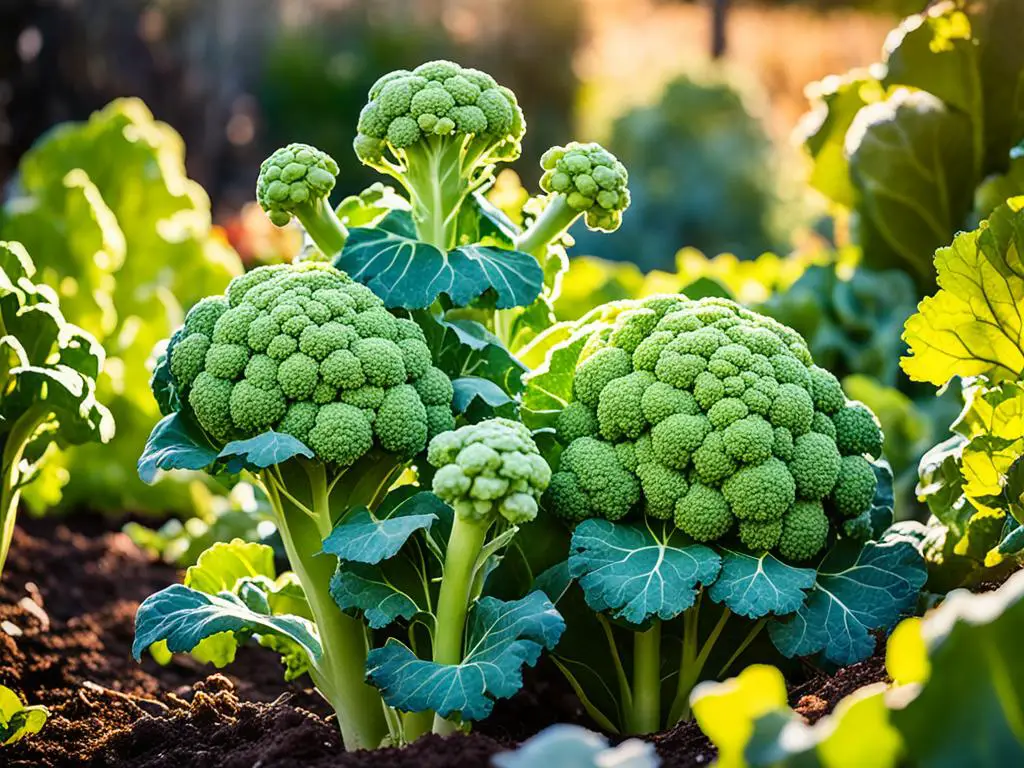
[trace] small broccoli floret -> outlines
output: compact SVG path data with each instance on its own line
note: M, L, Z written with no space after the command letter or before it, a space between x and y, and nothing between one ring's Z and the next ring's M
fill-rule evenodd
M843 456L866 454L876 459L881 455L883 438L880 426L874 414L864 405L858 402L851 402L833 414L832 419L836 429L836 443Z
M567 519L577 521L594 515L614 520L639 510L651 519L673 519L677 527L695 539L708 542L736 534L745 546L758 551L773 550L790 560L805 560L819 552L832 532L843 537L842 521L868 511L875 492L874 472L864 455L877 455L882 435L866 407L847 402L835 377L814 365L804 340L794 331L725 299L709 298L693 301L681 296L661 296L641 301L621 301L592 311L582 323L595 328L583 343L573 382L572 399L558 419L557 437L567 447L546 499ZM604 493L611 503L595 503L596 493Z
M855 517L871 503L877 488L877 478L869 462L861 456L843 456L838 478L830 497L838 512L845 517Z
M401 70L384 75L370 89L367 103L360 112L354 149L361 162L395 178L409 194L419 238L447 251L454 246L459 209L466 198L492 178L494 163L517 159L526 124L512 91L497 85L489 75L446 61L432 61L410 71Z
M375 447L403 461L424 449L428 436L452 427L452 387L447 375L431 365L429 353L418 335L385 311L381 300L337 270L325 264L303 263L259 268L233 281L227 291L230 300L202 301L186 320L186 333L170 351L170 371L179 390L187 398L204 430L219 442L252 437L270 430L286 432L306 443L323 462L346 468ZM404 338L396 342L401 327Z
M565 519L576 521L595 516L616 520L624 517L639 500L640 488L637 478L622 465L613 445L587 436L573 441L562 454L559 470L554 476L544 499L547 506Z
M339 168L335 160L325 153L309 145L294 143L276 151L262 163L257 183L257 201L273 224L280 227L287 226L294 216L301 223L322 253L329 258L341 251L349 234L330 205L328 198L334 187Z
M784 514L781 536L778 545L779 552L783 557L797 561L807 560L815 555L826 545L829 529L829 522L820 502L799 500Z
M513 525L528 522L536 516L539 499L551 480L551 471L539 452L528 429L520 423L506 419L496 418L437 435L428 446L428 461L438 469L433 481L433 492L452 506L460 517L489 524L500 515Z
M612 232L620 226L623 212L629 207L628 174L625 167L609 152L598 144L573 142L565 146L553 146L541 157L541 166L544 172L539 185L549 197L542 212L516 240L516 248L542 259L549 245L558 241L581 215L587 228L595 231ZM626 317L617 331L616 345L632 353L653 327L648 314Z

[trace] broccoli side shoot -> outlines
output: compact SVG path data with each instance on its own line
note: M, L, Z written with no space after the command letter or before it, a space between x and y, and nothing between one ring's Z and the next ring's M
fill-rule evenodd
M446 251L455 246L458 210L467 196L491 179L495 163L515 160L520 154L525 121L513 93L495 82L488 74L447 61L432 61L411 70L398 70L381 77L370 89L367 102L360 114L354 148L361 162L395 178L409 194L419 238Z
M276 151L262 163L258 177L256 195L259 204L273 224L282 228L297 218L317 247L328 260L341 251L347 239L348 232L331 207L328 198L335 185L339 169L336 161L327 154L309 145L294 143Z

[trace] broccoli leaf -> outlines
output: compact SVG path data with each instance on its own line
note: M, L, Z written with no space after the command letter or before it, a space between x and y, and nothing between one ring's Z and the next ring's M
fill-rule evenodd
M454 392L453 407L457 413L466 413L474 403L478 401L491 409L496 409L514 402L510 396L500 387L493 382L483 378L472 376L457 378L452 381Z
M993 383L1020 379L1024 374L1024 325L1020 311L1024 294L1024 197L1017 197L1000 206L977 230L958 234L950 246L938 250L934 256L940 290L921 302L918 313L907 320L904 338L910 348L910 355L902 359L902 366L911 379L942 386L953 377L988 376Z
M49 713L45 706L37 705L26 706L17 694L5 686L0 685L0 746L5 746L18 741L26 736L38 733L47 721Z
M571 576L578 579L590 607L639 626L654 616L666 620L674 618L694 604L698 584L708 585L719 575L721 558L709 547L693 543L669 526L658 534L645 525L616 524L605 520L594 519L582 522L573 533L569 566Z
M196 563L187 569L184 580L184 585L208 594L216 594L222 591L234 591L239 580L259 576L264 576L272 579L276 577L273 549L266 545L236 539L230 542L217 542L201 554Z
M367 663L367 678L380 689L386 703L402 711L434 711L445 717L458 713L465 720L479 720L489 715L496 699L511 697L522 687L522 665L534 666L544 648L551 649L557 644L565 628L565 622L548 598L542 592L533 592L520 600L507 602L488 597L482 598L473 608L467 623L467 654L460 664L446 665L421 660L407 647L395 639L389 639L384 647L370 651Z
M140 606L136 616L135 635L132 651L138 661L144 650L159 641L165 641L170 652L185 652L193 650L205 639L222 632L280 635L296 643L314 663L320 660L323 651L314 625L307 619L292 615L273 615L253 607L262 608L270 604L264 600L262 606L254 600L245 601L231 592L224 591L213 595L204 593L177 583L148 597Z
M416 585L417 577L407 562L401 559L374 566L355 562L341 562L330 582L330 594L342 610L361 610L372 630L384 628L399 618L410 619L422 610L407 585Z
M292 435L269 431L252 438L227 443L216 458L226 462L228 471L234 474L244 469L254 470L280 464L296 456L301 456L311 459L315 457L313 451Z
M205 469L216 461L219 452L211 445L196 422L187 413L177 412L163 417L152 430L145 447L138 460L137 466L139 477L149 485L156 481L158 470L172 470L176 469L197 470Z
M808 568L800 568L786 564L767 552L760 555L719 547L722 565L720 575L708 591L711 599L728 607L733 613L753 619L760 618L772 613L780 616L795 612L803 605L807 597L807 592L815 583L815 570Z
M382 506L376 517L365 507L354 510L338 523L323 543L323 551L345 561L374 565L395 556L416 531L428 529L441 518L447 505L432 493L423 491L402 500L393 507Z
M769 623L769 633L776 647L787 657L812 655L820 652L830 662L848 665L870 656L876 646L872 630L891 628L902 615L913 607L927 576L923 560L913 541L895 534L876 542L869 542L861 548L858 542L841 540L818 567L817 579L806 601L792 617Z
M528 305L538 296L543 285L543 272L535 259L527 253L480 245L466 245L445 253L433 245L418 240L413 220L409 212L396 210L387 214L376 227L357 227L351 230L344 249L334 262L335 266L367 285L391 308L426 309L443 293L457 306L466 306L490 290L497 294L496 307L503 308Z
M528 370L502 343L481 324L475 321L463 319L442 319L428 312L416 312L414 317L424 332L436 366L445 372L453 380L468 376L480 377L492 381L511 396L523 391L522 375Z

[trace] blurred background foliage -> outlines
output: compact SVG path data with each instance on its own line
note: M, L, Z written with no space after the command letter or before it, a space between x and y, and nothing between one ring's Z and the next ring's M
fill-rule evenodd
M217 289L244 266L288 258L302 246L297 231L273 228L251 201L259 162L281 143L303 140L329 151L342 166L336 197L357 193L375 179L349 149L368 86L383 72L443 56L486 70L517 93L530 124L522 158L501 176L492 197L515 208L536 188L539 155L548 147L572 138L604 141L629 167L633 205L616 235L597 238L581 228L555 310L560 319L574 319L599 302L663 292L731 296L789 324L807 336L817 361L835 371L851 396L866 401L882 419L904 518L925 515L914 492L920 455L943 439L958 409L958 392L941 396L911 384L898 367L903 323L930 288L932 241L947 242L955 228L974 225L1007 196L1024 191L1024 158L1009 165L1005 154L1017 127L988 119L1019 56L997 32L1012 27L1017 0L970 0L986 14L965 25L951 15L961 0L938 2L938 14L898 28L902 16L923 10L926 0L401 0L22 0L0 4L0 238L22 238L79 322L103 339L113 363L101 386L118 420L117 461L103 462L90 448L72 452L27 501L38 509L61 504L199 515L192 528L166 527L146 545L177 561L188 561L189 541L225 525L252 526L252 515L194 485L163 485L148 493L128 473L157 411L138 378L153 348L198 297ZM879 133L905 113L896 91L907 85L928 95L928 117L958 124L979 158L966 172L952 144L935 171L964 181L955 209L943 210L942 234L908 225L896 240L879 235L899 210L887 210L869 195L879 167L907 160L906 153L873 157L847 146L853 124ZM958 92L931 92L928 71L939 66L976 76L985 97L963 110ZM975 70L970 46L988 52ZM72 241L58 236L71 228L84 234Z

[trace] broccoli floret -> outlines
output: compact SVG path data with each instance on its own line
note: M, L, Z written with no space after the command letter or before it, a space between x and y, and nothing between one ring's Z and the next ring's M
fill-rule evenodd
M399 321L386 312L380 299L336 269L325 264L303 263L259 268L231 282L227 300L201 302L186 319L187 335L172 348L169 367L179 390L187 398L204 430L218 442L253 437L270 429L290 433L307 444L324 463L346 468L375 447L404 460L425 449L428 436L451 426L452 384L445 374L431 365L429 351L415 333L405 328L406 340L396 342ZM360 324L358 317L373 318Z
M516 241L516 248L541 258L550 244L558 241L581 215L587 228L595 231L612 232L620 226L623 212L629 207L628 174L625 167L609 152L598 144L573 142L565 146L553 146L541 157L541 167L545 171L539 183L548 197L544 210ZM619 335L615 342L629 352L633 351L654 325L634 318L625 322L616 331Z
M393 177L408 192L419 238L447 251L455 246L459 209L469 195L493 178L494 163L515 160L519 155L526 123L512 91L499 86L487 75L444 60L425 63L411 72L403 70L384 75L370 89L367 103L360 112L354 149L361 162Z
M545 502L570 521L593 516L617 519L637 510L656 520L672 517L678 527L695 539L711 542L737 531L741 542L760 551L771 548L791 560L810 558L824 546L830 532L826 508L848 518L868 510L875 491L874 471L863 456L878 454L882 436L870 411L858 403L848 403L835 377L814 365L803 338L790 329L725 299L709 298L693 301L681 296L665 296L639 301L622 301L596 309L584 320L595 328L585 340L573 382L572 399L558 419L557 438L567 447ZM611 501L595 503L598 492Z
M797 561L807 560L815 555L824 547L828 537L829 527L828 519L820 502L799 500L783 516L781 537L778 544L779 553L786 558Z
M497 418L441 434L433 438L428 448L428 461L437 469L433 481L433 492L450 504L460 517L488 524L500 516L515 525L531 521L537 514L539 498L551 481L551 470L540 454L528 429L521 424L507 419Z
M329 259L340 253L348 237L348 231L338 218L328 199L334 187L339 170L337 163L327 154L309 145L294 143L276 151L262 163L257 182L256 198L259 204L273 224L280 227L286 226L294 217L299 221L323 255Z

